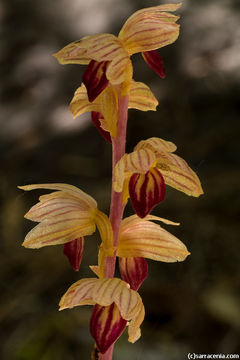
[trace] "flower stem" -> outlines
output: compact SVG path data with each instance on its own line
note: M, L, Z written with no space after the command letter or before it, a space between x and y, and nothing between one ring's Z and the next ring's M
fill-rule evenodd
M111 197L110 216L109 216L113 231L113 246L117 247L120 229L123 213L125 206L122 202L122 192L115 192L113 188L114 174L114 168L116 164L121 158L125 154L126 136L127 125L128 115L128 106L129 96L127 95L122 96L120 88L118 90L118 116L117 133L117 137L112 139L112 190ZM104 277L109 278L114 277L115 270L116 256L116 251L114 256L105 258L105 264ZM105 354L100 354L99 360L111 360L113 352L114 343L108 350Z

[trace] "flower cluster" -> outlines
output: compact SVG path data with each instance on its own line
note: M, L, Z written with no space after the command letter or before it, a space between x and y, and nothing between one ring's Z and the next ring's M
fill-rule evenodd
M111 359L113 345L128 325L129 342L135 342L141 335L140 326L144 318L144 307L138 290L148 274L148 265L146 259L167 262L183 261L189 254L185 245L173 235L156 222L160 222L170 225L179 225L171 221L150 214L154 207L164 200L166 184L191 196L197 197L203 193L199 179L195 173L182 158L175 154L176 147L172 142L154 137L139 142L131 153L125 154L126 132L128 109L134 108L143 111L155 111L158 101L147 85L133 80L133 67L130 55L141 52L146 63L163 79L165 75L162 59L156 50L174 42L179 34L178 16L171 14L182 4L166 4L140 10L134 13L124 24L118 36L107 34L87 36L68 45L54 55L61 64L83 64L88 65L83 75L81 86L76 90L70 105L70 110L75 118L85 112L91 112L92 121L105 140L112 144L113 156L113 169L111 207L109 216L100 211L96 201L90 196L75 186L64 184L41 184L21 186L22 190L46 189L55 191L49 194L40 196L39 202L30 209L24 217L39 223L27 235L23 244L26 248L40 248L44 246L64 244L63 250L74 270L78 271L83 254L85 237L94 233L98 229L101 240L98 250L98 264L90 267L96 277L81 279L72 285L63 296L60 302L60 310L88 304L94 306L90 322L90 331L96 342L94 354L98 353L99 359ZM122 219L124 208L129 198L136 214ZM117 257L121 279L114 277Z

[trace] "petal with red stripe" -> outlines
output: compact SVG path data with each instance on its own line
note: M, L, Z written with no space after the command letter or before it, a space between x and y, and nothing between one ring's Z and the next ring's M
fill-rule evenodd
M70 264L75 271L78 271L81 263L84 247L84 237L81 237L64 244L64 247L63 251L64 255L66 255L68 259Z
M98 62L94 60L92 60L87 67L83 75L82 80L87 89L88 97L90 102L93 102L97 97L107 86L109 81L106 77L106 71L108 63L108 61L104 61Z
M87 64L90 62L91 58L87 55L87 51L86 49L81 47L81 39L80 41L76 41L71 43L67 45L62 49L58 52L52 55L58 60L59 64Z
M182 4L176 4L162 5L143 9L134 13L124 24L119 34L119 39L123 41L125 47L128 51L130 55L135 53L154 50L172 43L176 40L179 34L179 25L175 23L179 17L167 12L168 11L175 11Z
M135 215L127 218L122 221L117 252L117 256L130 258L135 257L142 257L158 261L169 262L184 261L189 254L190 254L184 244L177 238L159 225L147 219L161 221L169 224L176 225L176 224L154 216L147 216L144 220Z
M163 64L162 57L154 50L151 51L143 52L142 55L146 63L162 78L165 78L165 70L163 66Z
M121 275L122 279L130 285L131 289L135 290L137 291L145 279L147 278L148 274L148 265L146 260L142 257L119 257L119 268Z
M162 174L156 168L152 168L144 174L134 173L131 177L129 183L129 194L131 199L132 205L136 213L139 217L143 218L151 212L154 207L164 200L165 196L165 183Z
M110 304L112 305L107 306L103 306L96 304L93 309L90 321L90 332L96 342L97 346L100 351L103 355L108 349L120 336L126 327L127 321L123 319L120 313L118 308L115 303Z

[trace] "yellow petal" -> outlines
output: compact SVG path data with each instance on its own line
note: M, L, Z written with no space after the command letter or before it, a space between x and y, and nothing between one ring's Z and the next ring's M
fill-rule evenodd
M121 224L121 228L125 229L125 228L133 226L139 222L139 218L137 215L133 215L128 217L127 217L123 219ZM148 215L143 219L146 220L151 220L160 221L168 225L172 225L177 226L181 224L179 223L177 223L167 219L160 217L152 215Z
M89 102L89 101L86 88L84 84L83 84L75 91L73 99L71 101L70 105L70 109L72 113L74 118L75 118L84 113L94 111L99 112L100 106L98 99L97 99L93 102Z
M58 190L59 191L47 195L41 196L38 203L31 208L25 217L31 220L41 222L26 235L23 246L30 248L39 248L44 246L62 244L66 243L83 236L92 234L95 230L95 214L97 210L97 203L93 198L74 186L65 184L37 184L35 185L31 185L21 186L20 188L25 190L44 189Z
M151 91L149 87L143 83L139 82L132 81L131 84L129 96L129 108L134 108L143 111L147 111L151 110L155 111L158 104L158 102L154 95Z
M52 55L58 60L59 64L88 64L91 60L87 55L86 49L82 48L81 45L81 40L69 44L62 49L58 52Z
M93 215L89 211L87 212L72 211L67 214L58 215L43 221L32 229L26 236L22 246L29 248L40 248L44 246L56 245L65 243L86 235L91 235L95 230L95 224L93 220Z
M166 141L162 139L153 137L149 139L145 140L139 142L134 150L147 149L153 151L157 159L156 167L160 170L164 178L165 183L170 186L189 195L197 197L203 193L200 181L196 174L188 165L183 159L176 155L171 153L176 150L176 146L172 142Z
M154 50L167 45L175 41L179 34L179 25L175 22L180 18L165 11L174 11L182 5L180 4L174 4L162 5L143 9L136 12L126 21L119 34L119 38L123 41L125 46L130 54L133 54L137 52L142 52Z
M107 68L106 75L107 79L113 84L118 84L122 83L125 79L127 75L125 71L128 66L129 66L130 62L129 54L125 49L121 41L115 36L111 34L100 34L96 35L90 36L81 41L81 46L85 48L87 52L87 54L90 58L99 62L104 61L111 61Z
M155 154L151 150L147 149L140 149L129 154L125 154L118 162L115 167L114 172L114 182L113 187L116 192L121 192L123 188L124 181L126 177L134 173L144 174L149 170L156 160Z
M63 296L60 302L60 310L86 304L98 304L102 306L109 306L114 302L117 306L123 319L130 321L128 330L130 342L134 342L139 338L140 334L139 328L144 318L144 307L140 295L135 291L130 289L127 283L117 278L105 279L91 279L82 279L72 285Z
M35 184L20 186L17 187L21 189L27 191L38 189L57 190L63 191L70 195L74 196L75 197L89 205L90 208L96 208L97 204L95 200L89 195L84 192L78 188L72 185L65 184L61 183L53 183L51 184Z
M103 246L106 249L111 249L113 245L113 236L112 227L109 219L104 213L97 209L94 216L96 225L100 234Z
M204 193L199 179L195 172L193 171L183 159L178 156L174 154L167 154L169 155L164 154L164 156L158 158L157 168L160 170L164 178L166 184L178 190L183 192L187 195L197 197Z
M104 130L110 132L111 136L115 138L117 134L118 109L118 99L116 91L113 86L108 86L102 93L100 96L101 100L101 107L99 111L103 116L105 121L101 121L101 125Z
M158 261L169 262L183 261L189 254L185 245L181 241L161 227L161 226L141 218L137 219L131 219L132 221L123 222L120 233L117 255L120 257L143 257Z
M64 215L64 214L68 215L77 211L84 212L89 212L89 206L83 201L81 201L70 195L61 191L51 193L52 197L46 197L40 196L40 202L35 205L25 214L25 218L34 221L40 222L44 220L49 219L53 217L57 218L60 215Z
M134 150L146 149L150 149L151 150L157 155L160 153L158 152L162 153L163 151L168 152L174 152L177 148L175 144L169 141L164 140L160 138L154 137L150 138L149 139L140 141L135 147Z

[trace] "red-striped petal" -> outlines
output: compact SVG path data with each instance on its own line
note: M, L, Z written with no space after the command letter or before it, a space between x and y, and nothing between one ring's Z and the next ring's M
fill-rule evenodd
M112 305L107 306L103 306L96 304L93 309L90 321L90 330L91 334L95 340L100 353L104 354L108 349L120 336L126 327L127 321L122 318L118 308L115 303L110 304Z
M143 52L142 55L146 63L162 78L165 78L165 70L163 64L162 58L158 53L157 51L153 50L151 51Z
M82 80L87 89L88 97L90 102L93 102L101 92L105 89L108 84L109 81L106 77L106 70L108 62L109 61L104 61L98 62L94 60L92 60L87 67L83 75Z
M69 262L75 271L78 271L81 263L83 251L84 249L84 237L79 237L81 238L76 239L65 244L64 245L63 253L68 257Z
M165 196L165 183L162 174L156 168L152 168L144 174L134 173L131 177L129 183L129 194L131 199L132 205L136 213L139 217L143 218L150 213L155 206L164 200Z
M122 279L130 285L131 289L135 290L137 291L145 279L147 278L148 274L148 265L146 260L142 257L119 257L119 268L121 275Z
M111 137L109 132L105 130L101 127L101 124L100 119L103 119L103 115L101 113L92 111L94 112L91 112L92 121L95 126L99 132L102 136L107 142L112 143Z

